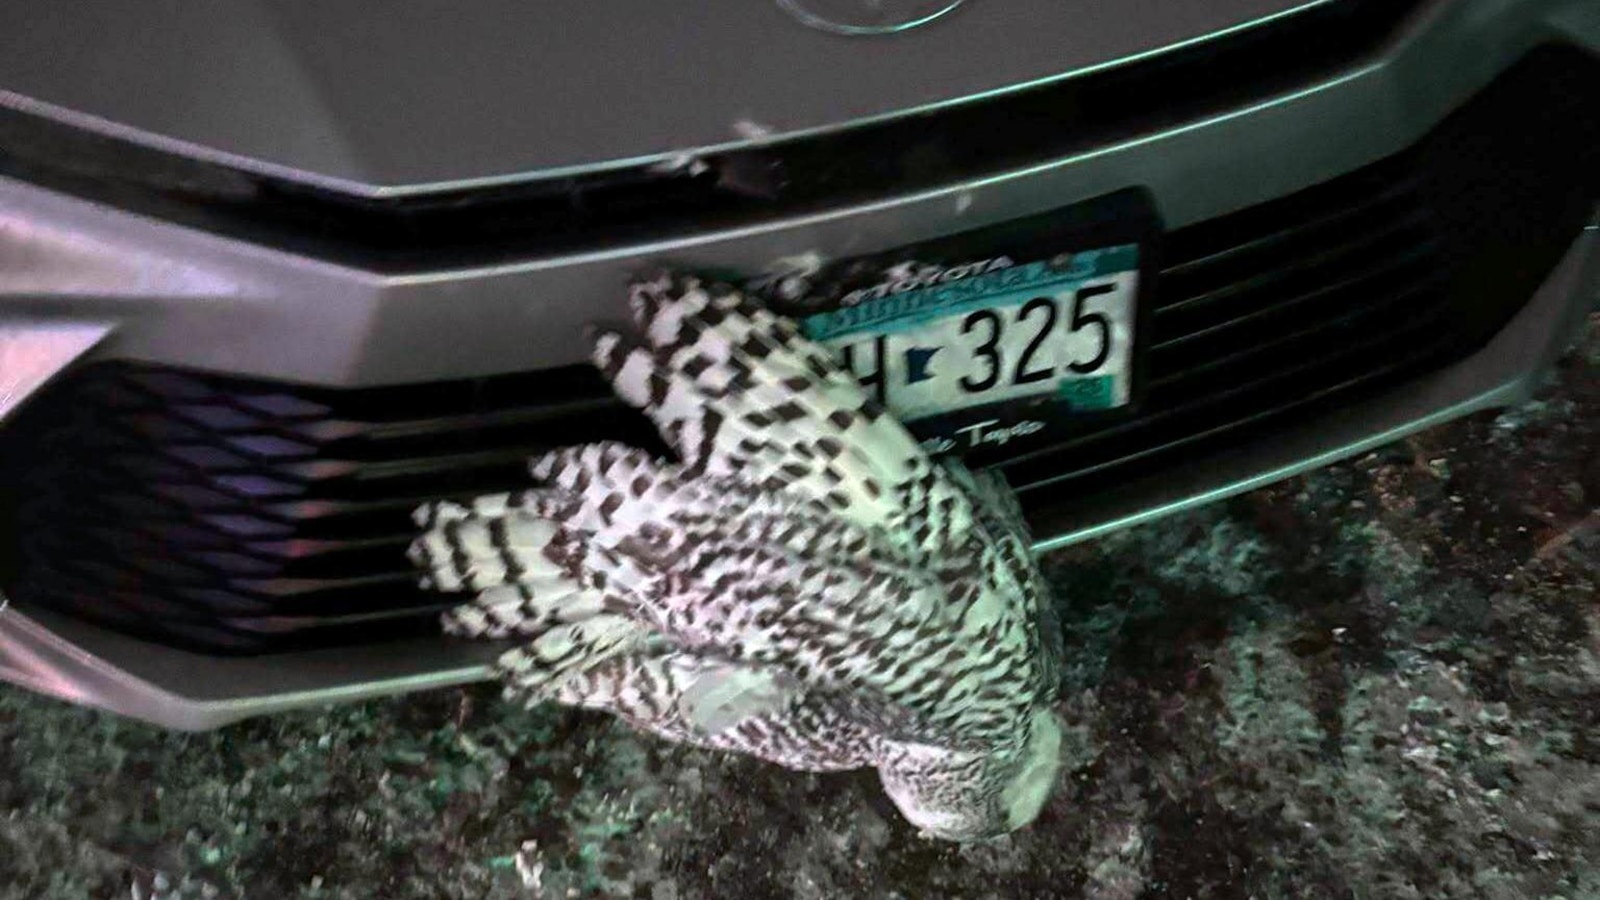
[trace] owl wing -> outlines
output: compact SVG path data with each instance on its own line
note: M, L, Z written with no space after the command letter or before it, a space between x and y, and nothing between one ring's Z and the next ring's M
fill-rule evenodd
M474 590L477 597L445 614L446 632L480 638L527 637L529 642L502 655L496 665L509 692L532 704L547 701L606 710L676 739L704 742L749 717L780 716L797 695L794 682L780 668L740 663L707 653L685 652L666 634L641 620L633 593L656 575L614 549L599 544L592 520L597 509L550 490L480 497L471 504L441 503L425 509L424 533L412 544L411 557L427 570L426 582L442 591Z
M686 727L703 737L732 722L778 715L796 698L851 694L851 713L830 727L882 734L910 734L924 724L916 714L948 697L939 687L941 669L956 670L966 648L949 633L945 587L926 569L911 565L875 532L729 479L689 476L683 467L622 445L602 444L556 450L533 463L541 488L479 499L470 505L443 503L428 507L411 555L440 589L475 591L476 597L447 614L447 629L467 636L524 636L530 643L505 655L500 669L515 693L527 698L606 708L640 721L659 715L658 733ZM715 704L675 699L690 669L697 674L690 697L721 697ZM672 655L675 680L661 678L662 655ZM785 754L799 752L792 733Z
M424 533L412 544L411 555L437 589L475 592L477 596L446 614L447 631L472 637L526 637L530 642L504 655L499 666L513 692L528 699L607 708L635 720L664 715L655 731L685 728L702 738L746 719L774 716L811 689L848 684L872 688L888 676L893 660L912 654L916 632L935 617L941 596L932 578L906 564L878 534L736 481L688 474L683 467L615 443L555 450L531 466L540 488L428 506L418 514ZM661 677L670 664L674 679Z
M682 458L678 465L611 443L549 453L532 467L540 488L461 504L436 504L418 513L424 532L411 551L436 588L477 591L477 598L447 615L446 628L462 634L532 638L503 662L512 685L529 697L616 706L619 697L654 696L649 690L608 694L585 674L616 670L649 680L664 653L699 667L708 684L758 684L797 672L804 688L852 685L886 698L884 716L926 700L938 660L959 658L958 648L936 627L943 588L928 578L928 563L973 527L968 493L818 347L799 335L793 325L730 291L710 292L691 279L665 277L635 286L631 300L643 342L605 334L597 342L595 359L623 397L643 409ZM734 710L756 719L780 693L749 690ZM720 724L692 703L698 711L686 721ZM940 656L918 646L918 634L938 645Z
M615 332L599 337L594 360L623 399L646 412L692 474L721 476L805 498L814 508L888 535L907 552L923 557L960 542L972 525L970 501L902 426L820 347L803 336L790 320L774 315L731 287L706 287L694 278L664 275L634 284L630 300L642 341L632 341Z

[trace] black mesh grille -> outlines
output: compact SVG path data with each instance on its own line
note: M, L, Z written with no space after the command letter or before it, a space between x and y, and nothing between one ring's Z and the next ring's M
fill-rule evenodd
M1216 433L1233 433L1243 424L1363 383L1393 383L1395 376L1465 347L1463 336L1448 321L1449 303L1439 224L1418 196L1417 185L1401 166L1387 166L1325 186L1279 209L1293 218L1255 220L1234 230L1215 225L1177 233L1148 327L1149 390L1138 416L1085 434L1005 464L1013 482L1037 487L1117 472L1118 477L1149 467L1143 462Z
M5 435L5 586L20 601L64 608L119 628L211 650L250 652L431 629L443 598L418 591L403 552L413 530L408 514L421 500L524 485L523 459L542 448L605 438L655 445L641 418L623 412L588 370L559 370L448 383L348 391L309 389L114 363L89 367L54 385ZM1076 503L1092 502L1094 486L1179 463L1184 455L1380 389L1479 346L1522 304L1582 226L1600 193L1600 124L1582 111L1600 108L1596 63L1573 50L1537 52L1410 152L1296 195L1173 233L1149 328L1149 393L1138 415L1006 464L1009 474L1036 506L1061 490Z

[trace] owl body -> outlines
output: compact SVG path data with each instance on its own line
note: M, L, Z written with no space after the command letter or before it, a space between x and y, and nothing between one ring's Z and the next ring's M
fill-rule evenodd
M734 292L667 275L635 285L631 300L641 340L605 333L596 340L595 361L620 396L650 417L678 458L660 460L639 449L604 443L558 450L534 461L530 490L423 508L412 553L432 587L476 594L446 616L446 630L469 637L526 638L499 663L509 690L533 703L549 701L607 711L666 739L756 756L789 768L819 772L873 766L906 816L932 834L960 840L1004 833L1032 819L1053 781L1059 729L1051 710L1058 653L1045 583L1030 555L1022 515L1003 479L930 458L909 434L793 324Z

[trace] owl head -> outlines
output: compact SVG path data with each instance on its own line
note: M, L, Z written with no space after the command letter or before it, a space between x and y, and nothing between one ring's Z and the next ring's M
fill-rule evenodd
M975 841L1002 836L1031 823L1039 814L1049 797L1059 771L1062 728L1058 717L1047 707L1040 706L1031 714L1022 740L995 752L960 755L943 748L897 745L889 749L878 769L885 791L908 820L930 836L957 841Z

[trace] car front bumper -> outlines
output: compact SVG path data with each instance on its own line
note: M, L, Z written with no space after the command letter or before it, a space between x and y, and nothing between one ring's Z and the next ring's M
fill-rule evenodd
M1586 3L1470 2L1433 2L1370 56L1329 77L1265 100L997 177L737 229L500 265L385 274L163 222L16 180L0 180L0 308L11 322L10 347L51 336L56 350L37 359L121 359L342 388L471 377L572 362L581 356L580 331L590 320L618 314L615 286L643 261L658 259L752 270L801 248L831 255L867 252L987 222L1008 220L1133 183L1149 187L1170 227L1209 220L1360 168L1414 144L1454 110L1538 45L1556 39L1600 52L1600 19ZM1529 302L1484 346L1464 358L1358 401L1097 493L1094 504L1050 503L1036 518L1043 551L1291 476L1477 410L1514 403L1527 396L1592 305L1600 286L1599 218L1591 220ZM163 646L14 602L0 609L0 677L49 694L177 728L204 728L297 706L383 695L483 679L499 648L430 638L249 657L217 657ZM60 350L64 324L79 337Z

